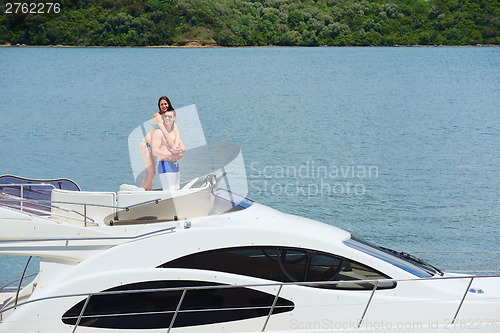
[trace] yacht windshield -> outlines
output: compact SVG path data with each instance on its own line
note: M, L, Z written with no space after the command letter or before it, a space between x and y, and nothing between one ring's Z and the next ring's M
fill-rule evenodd
M32 179L20 177L12 175L2 175L0 178L0 206L5 206L26 212L36 214L45 215L51 211L51 206L47 202L51 200L51 194L53 189L58 189L74 191L80 191L79 186L71 180L67 179Z
M365 241L355 237L352 238L343 242L350 247L378 258L394 265L410 273L423 278L434 276L436 274L443 275L442 271L430 265L424 261L416 257L404 252L400 252L386 248L371 244Z

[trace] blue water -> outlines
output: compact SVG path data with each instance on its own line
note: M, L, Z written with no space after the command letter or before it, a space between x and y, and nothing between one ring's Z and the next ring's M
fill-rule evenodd
M229 141L241 146L246 165L250 198L283 211L308 217L338 226L375 243L401 250L456 250L499 251L500 175L500 48L245 48L223 49L117 48L0 48L0 58L3 68L0 72L0 174L14 174L35 178L67 177L76 181L84 190L117 190L121 183L133 183L126 139L132 130L156 111L156 100L161 95L168 95L176 108L196 103L207 142ZM475 266L488 265L496 268L500 263L500 255L465 260ZM18 258L0 259L0 286L5 272L20 265ZM441 258L435 265L442 266L449 260Z

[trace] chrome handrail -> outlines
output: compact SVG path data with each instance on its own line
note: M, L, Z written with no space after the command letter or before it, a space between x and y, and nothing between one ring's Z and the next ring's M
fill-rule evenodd
M370 305L376 290L377 290L378 286L380 281L377 281L373 288L369 298L362 315L360 319L357 327L360 328Z
M184 299L187 292L187 291L185 288L182 293L181 297L177 305L176 310L169 325L169 327L167 333L171 333L170 332L172 328L176 318L177 318L177 315L180 310L181 305Z
M73 220L79 222L84 222L84 227L89 223L95 226L99 225L95 220L79 212L74 210L68 209L53 205L47 205L37 204L40 206L55 208L66 212L67 213L73 213L80 216L82 220L72 217L59 214L52 212L45 211L41 211L35 208L26 208L22 213L29 214L33 214L27 211L39 211L40 213L44 213L44 215L35 214L39 217L50 220L50 218L55 216L70 220ZM15 205L3 204L4 208L5 207L16 209L18 207ZM2 201L20 201L20 199L2 199ZM25 201L30 201L25 199L21 199Z
M15 304L13 305L17 305L19 297L19 294L21 290L22 283L24 279L26 272L27 269L32 258L32 256L31 255L28 259L22 274L20 279L19 280L19 284L17 290L15 300Z
M40 298L26 301L17 305L8 307L0 310L0 323L4 312L32 303L64 298L81 297L87 298L81 310L73 332L75 332L82 317L101 317L97 315L91 316L83 316L91 297L96 296L119 294L144 293L167 292L182 291L184 296L188 291L203 290L209 290L239 288L279 287L275 295L274 306L281 291L284 286L299 286L332 285L353 284L352 280L348 281L329 281L307 282L281 282L253 284L231 285L204 286L188 287L164 288L111 291L59 295ZM374 286L371 296L378 290L378 285L384 283L424 281L460 280L465 279L470 280L458 305L452 320L454 323L464 302L474 279L483 279L500 278L500 276L467 276L465 277L414 278L404 279L390 279L368 280L355 280L356 283L372 283ZM175 311L163 311L160 313L174 313L173 321L170 324L170 329L173 325L178 314L188 310L179 310L184 297L181 297L178 303ZM198 311L211 311L215 310L224 311L229 311L235 309L253 309L256 307L241 307L229 309L211 308L200 310ZM265 319L265 323L262 330L263 333L273 312L270 310ZM126 315L128 313L117 313L104 315L108 317ZM372 297L370 297L365 307L365 314L371 301ZM362 325L362 318L357 326Z
M127 236L105 237L86 237L64 238L51 238L29 239L9 239L1 240L0 238L0 243L4 243L27 242L33 242L56 241L75 241L86 240L84 241L91 240L131 240L152 235L153 234L169 231L174 232L176 227L167 228L156 230L142 234L134 236Z
M464 294L457 309L452 321L451 322L452 326L454 324L460 310L461 309L466 297L468 292L469 292L471 286L474 279L474 277L472 277L471 276L470 281L466 289L465 290Z
M0 184L0 188L7 187L20 187L20 194L21 194L20 198L24 199L24 187L27 186L31 186L44 187L44 186L48 187L52 187L53 190L56 187L51 184L41 183L18 183L20 184L14 183L10 183L12 184ZM23 202L20 202L20 210L23 211Z
M20 281L22 279L17 279L15 280L10 282L2 286L0 286L0 292L5 289L14 284ZM38 275L38 273L33 273L35 274L32 274L25 276L25 279L28 278ZM18 288L10 287L13 289L17 289Z
M62 201L58 201L38 199L26 199L21 196L17 199L1 199L1 201L16 201L31 202L36 203L38 202L70 204L79 205L84 205L100 207L109 208L122 209L127 210L134 207L153 202L158 202L162 200L161 198L157 198L126 206L110 205L97 204L77 202ZM55 187L51 184L39 183L41 184L0 184L0 188L8 186L19 186L22 188L25 186L49 186L55 189ZM16 197L10 194L8 195ZM46 207L52 207L51 205Z
M163 199L157 198L126 206L110 205L97 204L77 202L64 201L42 200L28 199L20 198L15 199L1 199L1 201L6 202L19 202L22 204L23 202L32 203L41 206L56 208L69 213L74 213L81 216L83 220L82 221L86 227L88 222L89 222L95 225L99 225L93 219L87 216L87 206L107 208L111 208L115 210L115 214L118 209L129 211L128 210L131 208L143 205L154 202L157 204ZM83 206L84 212L83 214L77 211L53 205L54 203L57 204L78 205ZM78 219L47 212L47 215L54 215L65 218L74 220L79 221ZM14 205L2 204L7 207L14 208L16 207ZM43 203L47 203L47 205L42 205ZM30 213L20 210L24 213ZM36 210L34 209L28 208L31 210Z
M174 232L176 228L174 227L170 227L158 230L157 230L134 236L105 237L72 238L48 239L26 239L4 240L0 240L0 243L17 242L23 242L27 241L31 242L38 241L62 241L87 240L132 240L152 235L157 233L168 232L166 231ZM1 287L0 286L0 291L9 286L17 282L19 282L16 292L15 303L14 307L16 307L21 289L21 286L24 279L25 278L31 277L38 274L33 274L25 276L26 271L32 257L30 256L26 264L23 272L21 278L11 282ZM2 311L0 311L0 316L1 318Z
M76 323L75 324L73 331L73 333L75 333L77 328L78 328L80 322L83 315L90 300L91 296L90 294L89 296L87 296L86 300L82 309L80 312L79 316Z
M171 199L173 198L156 198L133 204L125 206L99 204L78 202L35 199L28 199L10 194L7 194L13 199L5 198L0 199L4 204L0 204L0 206L10 207L16 209L17 206L5 204L7 202L17 202L22 208L24 203L31 203L43 207L52 208L56 208L68 213L73 213L82 217L84 225L85 227L89 221L94 225L100 225L94 220L87 216L87 207L95 207L110 208L114 210L115 220L118 220L118 216L119 210L123 210L128 211L132 208L151 203L159 204L159 201ZM212 194L216 197L227 201L242 208L244 208L240 203L244 201L251 205L253 201L245 197L237 195L226 189L219 188L217 189L228 193L230 197L236 195L242 199L238 204L233 200L225 198L213 192L215 187L215 186L221 177L219 177L211 187ZM59 204L83 206L83 214L77 211L60 207L53 204ZM19 186L22 188L25 186L50 186L56 188L51 184L45 184L1 184L0 186ZM81 222L77 218L55 214L52 212L47 212L48 215L61 217ZM30 214L30 212L25 212L24 209L20 209L25 213ZM29 210L35 211L35 208L29 208ZM37 216L44 217L42 214Z
M31 202L38 203L36 202L49 203L71 204L76 205L83 205L99 207L108 208L122 209L126 210L134 207L153 202L158 202L164 199L158 198L157 198L130 205L126 206L108 205L100 204L86 203L80 202L60 201L46 200L24 199L18 198L20 199L1 199L1 201L18 201ZM52 207L52 205L49 206Z
M275 296L273 302L273 303L270 309L267 317L264 324L262 329L261 332L264 332L266 328L269 321L270 317L274 311L275 308L281 292L283 285L280 285L278 291Z

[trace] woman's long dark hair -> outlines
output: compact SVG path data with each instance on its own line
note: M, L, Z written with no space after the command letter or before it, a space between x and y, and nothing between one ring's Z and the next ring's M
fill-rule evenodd
M167 96L161 96L158 101L158 103L159 113L162 114L160 106L160 102L163 100L167 101L168 105L169 105L166 111L165 112L169 111L173 111L175 110L172 105L172 104Z

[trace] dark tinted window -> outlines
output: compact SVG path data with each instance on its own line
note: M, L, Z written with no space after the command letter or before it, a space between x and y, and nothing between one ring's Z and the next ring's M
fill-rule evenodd
M348 281L354 281L351 283L320 285L324 288L347 289L373 289L374 283L357 283L356 280L370 280L389 279L391 278L365 265L334 255L317 251L294 248L262 247L242 247L240 248L230 248L207 251L189 255L164 264L158 267L167 268L187 268L220 271L230 273L255 277L273 281L288 282ZM392 282L379 283L378 288L392 288L396 284Z
M207 283L196 281L151 281L126 285L106 290L106 292L123 291L135 291L131 292L91 296L79 325L91 327L120 329L145 329L168 328L175 312L182 295L182 290L174 291L156 289L201 286L223 286L219 284ZM218 323L267 316L276 296L263 292L241 287L227 288L187 290L173 327L184 327ZM65 324L75 325L86 301L82 300L63 315L62 320ZM294 303L282 298L278 298L273 314L292 311L294 307Z

